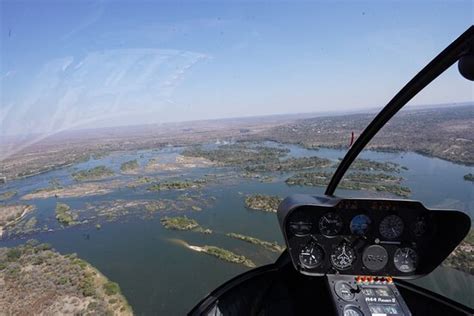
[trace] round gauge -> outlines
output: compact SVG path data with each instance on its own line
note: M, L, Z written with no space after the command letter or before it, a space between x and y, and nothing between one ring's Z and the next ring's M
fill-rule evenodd
M319 221L319 227L321 234L325 235L326 236L336 236L341 230L343 226L343 222L339 214L333 212L329 212L322 216Z
M354 306L349 306L345 308L343 316L362 316L364 315L361 310Z
M348 301L353 300L355 297L355 293L354 289L350 286L350 284L344 281L339 281L335 283L334 289L336 294L342 299Z
M390 239L395 239L401 236L402 232L403 234L404 225L403 221L399 216L395 215L387 215L381 222L379 227L379 231L381 235L385 238Z
M372 271L378 271L384 268L388 261L388 254L385 248L379 245L371 245L364 250L362 258L363 263L365 267Z
M342 243L342 244L336 247L330 257L332 265L337 269L340 270L345 270L351 267L352 263L354 262L356 257L355 254L354 250L348 245L346 243Z
M425 216L418 216L412 225L412 230L414 234L416 237L420 237L425 234L425 233L427 230L427 222Z
M311 232L312 224L308 222L302 221L293 221L289 223L289 226L290 232L297 236L305 236L309 234Z
M299 255L299 258L301 265L307 268L311 269L316 267L320 265L323 260L324 256L324 252L322 248L318 244L312 243L310 243L302 249Z
M407 247L403 248L401 248L397 249L394 255L394 259L393 259L395 267L400 271L405 273L409 273L415 271L418 263L418 256L416 252L416 251L411 248Z
M362 214L355 216L351 221L350 225L350 229L352 233L353 234L361 236L365 235L368 231L370 227L371 221L369 217L363 214Z

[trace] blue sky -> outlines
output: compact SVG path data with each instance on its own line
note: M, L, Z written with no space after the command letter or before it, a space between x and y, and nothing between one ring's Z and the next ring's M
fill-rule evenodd
M472 24L474 15L473 1L434 1L304 2L222 1L218 2L184 1L162 2L156 1L1 1L1 77L0 135L36 133L48 135L64 130L77 128L286 113L352 110L371 107L381 107L430 60ZM411 103L420 104L473 101L473 84L463 80L453 67Z

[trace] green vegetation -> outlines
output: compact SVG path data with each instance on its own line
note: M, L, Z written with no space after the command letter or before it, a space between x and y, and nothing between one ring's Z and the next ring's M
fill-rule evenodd
M197 180L193 181L187 180L185 181L171 181L156 183L152 185L147 189L150 191L154 191L173 190L182 190L192 188L197 188L201 187L205 180Z
M77 216L76 216L71 212L70 208L67 204L63 203L58 203L57 202L55 211L58 222L64 226L70 226L76 224L75 220Z
M179 230L191 230L197 227L199 227L199 224L193 219L191 219L185 216L180 216L176 217L165 217L161 219L161 222L164 227L168 229Z
M158 180L157 178L144 176L138 176L135 180L127 184L127 187L131 188L135 188L142 185L152 183Z
M258 239L258 238L253 237L240 234L236 233L227 233L226 235L232 238L238 239L246 242L261 246L270 251L280 253L284 250L284 247L280 246L277 242L270 242Z
M250 195L245 198L245 205L247 208L269 212L276 212L278 208L278 207L282 200L280 197L260 194L253 194L255 195Z
M120 294L121 292L120 288L118 284L114 282L108 281L103 286L103 288L106 294L110 296L113 295Z
M243 265L252 268L257 266L249 259L242 255L238 255L228 250L213 246L209 246L207 245L203 247L202 246L201 250L206 253L210 255L214 256L222 260Z
M85 297L91 296L91 297L96 295L97 294L95 286L94 281L93 275L90 273L84 273L84 277L80 280L79 285L78 285L81 292ZM84 268L82 269L85 269L85 265Z
M463 106L425 110L406 111L394 117L384 128L368 145L366 149L372 150L396 152L414 152L472 166L474 162L474 153L473 140L474 130L472 104ZM360 114L325 116L296 120L283 124L274 125L249 138L255 141L271 141L294 144L309 148L335 148L347 150L349 143L351 132L356 131L362 131L373 118L373 114Z
M20 258L22 253L20 248L9 248L6 254L7 260L11 262L16 261Z
M470 173L465 175L463 176L465 177L463 177L465 181L467 181L474 182L474 174Z
M133 159L135 160L132 160L122 163L120 169L122 172L126 172L133 171L139 168L139 165L137 159Z
M27 220L23 220L10 229L8 230L10 234L22 234L20 235L28 234L39 231L39 228L36 227L37 221L36 217L32 216Z
M262 164L257 164L245 167L244 169L249 172L276 172L274 171L282 172L303 170L308 169L321 168L325 168L331 166L332 164L331 160L323 158L315 157L306 157L294 158L293 157L283 160L269 162Z
M149 203L145 205L145 210L151 213L155 212L159 210L162 210L166 208L166 203L163 201L159 200L157 201L153 201L153 203Z
M49 181L49 185L51 189L61 189L62 187L61 183L60 183L59 179L55 178L54 178Z
M109 168L105 166L98 166L91 169L83 170L73 173L72 176L76 181L97 180L112 176L114 175L114 171Z
M9 191L1 193L0 194L0 202L3 202L10 199L16 195L17 195L17 191Z
M75 213L80 214L81 223L88 221L94 223L102 223L103 220L110 221L114 221L126 216L132 216L139 217L143 219L150 219L154 217L157 212L165 210L168 212L174 212L195 211L211 205L215 200L199 192L195 194L182 194L175 198L171 199L163 199L151 200L147 199L139 200L113 200L89 203L87 204L85 209L79 210Z
M410 195L411 191L409 188L400 185L401 178L381 173L369 173L353 172L355 173L350 173L345 176L339 185L339 188L353 190L366 190L384 192L388 192L400 196L406 197ZM309 173L299 173L289 178L285 181L288 185L324 186L328 184L332 174L327 172L311 172Z
M354 170L368 171L372 171L395 172L400 172L400 170L407 170L407 168L396 163L390 162L380 162L368 159L363 159L359 158L354 161L350 168ZM334 166L337 167L339 163L338 163Z
M160 220L161 224L167 229L176 230L188 230L208 234L212 233L212 230L201 227L198 223L198 222L185 216L179 216L175 217L165 217Z
M215 149L206 150L198 147L187 149L181 154L185 156L205 158L213 162L218 163L223 166L231 166L246 167L252 165L261 165L269 163L278 163L280 158L285 156L290 150L283 148L269 147L249 144L247 143L237 143L239 144L227 145L222 145Z
M13 315L23 315L42 314L53 315L68 314L73 308L75 314L82 315L90 314L97 315L118 315L118 311L122 311L122 315L133 315L132 310L120 292L118 284L110 281L92 266L74 254L62 255L53 250L49 244L40 244L34 240L29 240L25 244L10 248L0 248L0 280L2 280L2 310L6 310ZM69 304L69 312L63 308ZM46 292L49 299L44 299ZM74 297L73 301L68 299Z

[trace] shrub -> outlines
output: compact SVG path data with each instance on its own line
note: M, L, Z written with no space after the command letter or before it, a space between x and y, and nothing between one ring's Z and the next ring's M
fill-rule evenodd
M26 244L27 245L31 247L34 247L38 245L39 243L38 241L34 239L31 239L27 241Z
M89 277L85 277L82 281L81 279L80 288L81 290L83 295L86 296L94 296L96 293L94 285L93 279Z
M63 285L67 283L68 283L69 279L67 277L63 276L59 278L57 282L57 284Z
M52 245L47 243L43 243L36 246L37 251L38 250L41 251L50 250L52 249Z
M74 264L78 265L81 269L85 269L87 265L87 264L84 260L77 258L75 259L74 260Z
M107 295L114 295L120 293L120 288L118 284L114 282L109 281L103 285L104 290Z
M7 253L7 257L9 261L16 261L21 257L22 253L20 249L16 248L10 248Z

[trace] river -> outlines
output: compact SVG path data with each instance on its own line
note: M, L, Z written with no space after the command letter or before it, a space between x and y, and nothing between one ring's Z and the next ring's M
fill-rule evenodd
M51 232L34 233L20 238L5 238L0 241L0 247L16 245L32 238L52 244L54 248L62 253L76 253L96 267L110 279L119 283L123 293L137 314L184 314L207 293L230 278L247 270L244 266L225 262L204 254L189 250L172 240L183 240L192 245L215 245L244 255L259 265L270 263L276 260L277 255L257 246L226 237L225 233L234 232L284 244L275 214L249 210L244 207L244 196L253 193L274 194L283 197L292 193L323 194L324 187L289 187L284 182L285 175L277 175L277 180L271 183L263 183L255 179L235 178L236 172L225 169L194 168L173 172L157 172L156 177L167 177L171 175L186 178L197 178L210 173L228 173L230 180L217 184L211 184L200 190L204 195L215 197L215 201L200 211L179 212L195 219L204 227L213 229L214 233L209 235L188 231L172 231L164 229L160 223L160 217L170 213L158 212L156 216L147 218L128 216L115 221L101 223L101 228L97 229L92 225L80 225L65 229L55 229ZM474 218L474 184L464 180L462 175L472 172L472 168L412 153L387 153L364 151L360 157L383 162L388 161L398 163L408 168L399 173L404 179L403 184L412 190L411 199L420 200L428 207L453 208L464 211ZM8 183L1 188L2 192L10 190L18 191L17 199L23 195L37 189L47 187L52 179L58 179L64 186L75 182L70 176L72 172L100 165L109 166L119 174L120 163L137 158L142 166L151 158L173 159L183 148L164 148L166 149L115 153L99 159L95 159L67 168ZM414 282L474 307L474 277L448 268L439 268L430 275ZM60 199L75 209L99 201L167 198L172 199L179 195L175 192L154 192L126 187L122 187L106 195ZM39 226L57 227L54 216L54 210L57 200L53 198L27 201L37 207L31 216L36 216ZM344 151L332 149L308 150L291 145L286 146L294 157L317 156L335 160L344 156ZM340 196L372 196L372 192L339 190L335 193ZM134 175L120 175L120 179L131 179ZM268 144L274 146L283 146L278 144Z

